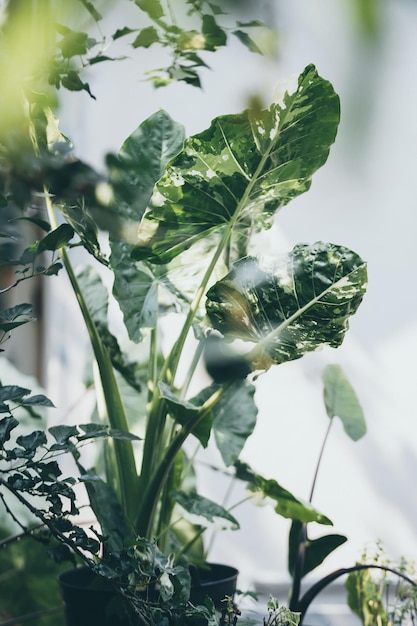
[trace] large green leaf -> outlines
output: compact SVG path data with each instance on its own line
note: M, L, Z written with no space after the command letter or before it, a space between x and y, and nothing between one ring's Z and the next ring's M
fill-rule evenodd
M109 548L115 551L121 550L127 538L131 537L131 529L124 516L122 508L112 488L102 480L93 472L84 472L80 479L84 483L88 493L90 503L100 525L102 534L106 536ZM80 470L84 469L80 466Z
M356 311L364 295L367 279L366 265L358 255L346 248L332 244L318 242L312 245L299 244L287 255L277 258L273 264L263 265L255 258L246 258L236 263L231 272L208 291L206 307L212 325L229 339L236 338L257 344L246 356L253 369L266 369L273 363L277 364L299 358L307 352L315 350L324 345L339 347L348 328L348 320Z
M162 303L158 299L159 289L165 289L167 294L171 289L165 273L160 271L161 268L153 268L144 263L137 263L131 259L131 247L127 242L112 240L111 246L112 250L110 260L114 275L113 294L118 302L123 315L125 326L132 341L139 342L143 337L143 329L156 327L158 316L161 311ZM168 296L165 300L166 308L169 309L170 299Z
M224 463L228 466L236 461L247 439L253 431L256 423L257 409L254 399L255 387L247 381L241 380L229 384L221 396L206 415L197 424L191 431L203 446L207 446L212 429L214 434L217 446L222 456ZM203 390L195 397L188 401L178 399L171 389L165 384L160 382L161 397L166 401L171 416L180 424L186 427L193 418L197 417L204 403L219 389L219 385L213 384Z
M254 472L247 464L238 461L235 463L236 477L241 480L246 482L250 491L267 500L272 500L274 503L274 510L280 515L284 517L306 523L313 521L323 524L330 525L333 523L328 518L316 510L308 503L304 503L283 487L276 481L272 479L267 479Z
M125 326L132 341L138 342L143 338L142 329L147 328L154 328L157 322L158 304L158 284L151 272L147 271L145 267L140 270L128 257L120 255L118 259L112 255L115 278L113 289L113 294L118 302L123 314ZM112 244L112 250L119 253L122 247L126 248L127 244L120 242Z
M339 100L330 83L321 78L313 66L308 66L300 76L292 93L287 91L280 102L274 102L268 110L247 110L242 113L217 117L207 130L188 139L182 152L170 162L163 177L157 182L151 205L147 210L140 226L138 244L133 252L138 259L147 258L156 263L166 263L198 240L225 227L239 231L239 225L249 229L263 228L270 223L277 210L310 187L312 174L324 164L336 135L339 118Z
M255 386L246 381L235 381L227 390L213 408L213 431L217 447L226 466L232 465L238 458L246 441L255 428L258 409L254 400Z
M162 175L166 163L171 159L182 149L184 138L184 128L176 122L164 111L160 110L143 122L125 141L119 151L117 157L109 160L111 182L114 188L116 198L115 211L119 216L137 221L141 219L151 197L154 185Z
M190 401L182 400L178 399L166 383L159 382L161 396L165 401L172 417L182 426L186 426L192 419L197 417L200 411L206 397L202 395ZM197 438L204 447L207 447L211 431L213 416L211 411L192 429L192 434Z
M138 264L131 260L132 242L136 239L137 223L141 218L150 200L155 183L161 176L166 163L181 150L184 138L184 128L172 120L166 112L158 111L142 123L124 142L116 159L110 161L111 179L115 194L115 211L121 220L117 237L113 229L110 240L111 252L110 260L114 276L113 294L118 302L124 317L124 322L130 338L136 342L141 341L143 328L151 328L155 326L158 312L158 287L162 280L146 264Z
M304 544L304 556L302 576L304 576L316 568L337 548L347 541L347 537L339 534L330 534L314 539L307 538ZM290 532L289 537L288 565L291 576L295 575L294 574L300 543L300 534L302 531L302 523L298 521L293 521Z
M324 400L328 416L331 420L334 416L338 416L342 422L346 434L355 442L365 435L366 431L366 425L363 411L356 394L353 388L339 365L328 365L325 369L322 376L324 384Z

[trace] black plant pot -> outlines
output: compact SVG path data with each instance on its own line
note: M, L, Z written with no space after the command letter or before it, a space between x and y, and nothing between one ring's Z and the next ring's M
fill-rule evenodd
M214 563L207 563L205 568L200 568L193 565L190 566L191 581L190 600L194 605L203 604L205 596L209 596L213 601L216 608L220 609L224 606L223 599L227 596L233 597L236 591L238 572L236 568L226 565Z
M121 596L109 582L97 576L87 567L81 567L61 573L58 577L59 588L65 605L65 617L67 626L131 626L135 623L129 615ZM194 605L201 604L206 596L211 597L217 609L222 609L222 600L227 596L233 596L236 590L238 571L232 567L220 564L208 564L205 569L190 566L191 582L190 600Z
M110 583L95 574L87 567L81 567L63 572L58 577L58 584L65 608L65 618L67 626L127 626L130 622L122 598Z

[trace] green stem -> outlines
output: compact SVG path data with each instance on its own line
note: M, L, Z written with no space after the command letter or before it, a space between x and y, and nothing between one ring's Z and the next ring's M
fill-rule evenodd
M317 462L313 479L309 499L309 503L312 503L313 498L318 475L325 448L330 432L334 419L330 418L329 422L322 444Z
M164 415L160 418L155 416L149 408L144 441L144 445L142 458L141 481L148 481L148 473L152 472L159 457L159 451L161 448L161 443L165 422ZM154 397L159 396L158 381L158 374L157 363L158 359L157 336L157 329L152 329L151 334L149 357L148 380L148 407L154 406ZM158 411L162 408L157 405Z
M293 579L290 594L290 606L295 606L298 604L301 590L301 581L303 577L304 565L306 553L307 535L307 524L303 523L300 528L300 532L296 559L294 569ZM324 437L321 447L313 478L312 484L309 497L309 503L312 503L317 479L326 444L328 439L333 422L333 418L331 418Z
M183 326L179 336L172 349L165 363L162 373L162 379L169 384L174 380L183 348L201 301L207 289L210 280L220 257L227 247L230 241L230 236L234 229L250 195L269 157L270 150L272 150L272 143L270 148L262 157L255 172L251 178L248 178L246 174L242 172L249 181L242 196L238 203L235 211L231 218L225 227L220 241L211 261L205 273L195 296L191 304Z
M234 213L224 229L219 243L207 268L194 298L190 305L187 315L178 337L171 350L163 366L160 378L169 385L173 385L186 340L200 305L219 259L228 245L232 233L252 191L269 157L269 149L261 158L254 175L250 178L242 171L249 181L237 205ZM139 527L145 530L145 535L150 532L155 514L156 505L166 478L167 467L171 467L178 449L176 450L173 458L166 459L166 452L159 461L159 465L154 475L152 469L155 465L154 437L151 441L147 436L144 443L144 453L141 474L141 486L145 490L146 496L141 502L138 515ZM152 433L163 432L167 413L164 403L160 396L159 390L155 388L153 399L149 408L148 423ZM170 451L175 450L179 435L171 443ZM144 517L149 510L149 520L145 524ZM183 439L182 443L190 433L192 429L189 429ZM154 489L153 493L149 486Z
M216 404L227 388L227 383L215 391L206 401L196 415L191 419L178 432L164 452L164 455L150 479L148 483L141 482L144 489L141 495L141 500L136 525L137 532L144 537L151 538L159 498L174 462L177 455L181 449L183 444L189 435L211 410L214 405Z
M60 254L83 317L89 336L94 355L99 371L101 388L106 408L107 415L111 428L128 431L129 428L123 404L111 361L107 351L101 339L82 292L71 263L65 249L61 248ZM138 495L138 480L132 441L116 439L114 445L118 474L118 494L125 513L128 519L133 519ZM47 211L52 226L56 229L57 225L55 213L47 191L45 189Z

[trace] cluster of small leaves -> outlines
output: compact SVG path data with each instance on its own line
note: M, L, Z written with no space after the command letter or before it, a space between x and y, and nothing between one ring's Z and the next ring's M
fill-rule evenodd
M415 563L402 557L397 564L393 562L386 556L381 542L377 542L373 548L366 548L360 558L359 565L371 564L372 569L361 569L351 572L346 580L347 598L349 607L359 618L364 626L371 626L377 622L382 626L415 626L417 622L417 582L412 583L416 575Z
M62 267L62 264L56 259L56 255L52 254L52 260L47 264L39 264L39 258L44 261L43 253L54 253L61 248L68 244L74 235L74 231L71 226L67 224L63 224L51 231L48 223L36 218L27 217L17 218L19 219L26 220L47 231L50 231L46 236L30 244L17 259L5 258L0 264L3 266L14 266L19 268L16 272L16 281L10 285L4 288L1 292L7 291L16 286L19 282L37 275L56 275Z
M263 54L261 50L247 32L247 28L265 26L257 21L242 23L238 22L235 28L228 28L222 25L219 18L225 14L220 4L203 0L186 0L186 4L190 6L187 14L199 22L189 29L179 27L172 15L172 8L168 9L168 3L157 0L136 0L135 2L148 16L153 24L140 30L132 44L134 48L148 48L155 43L171 50L172 63L169 67L156 70L151 72L149 77L156 87L164 86L174 81L183 81L194 86L201 87L199 70L208 66L201 56L201 52L213 52L227 44L229 32L235 36L253 52Z
M59 543L52 551L55 559L59 562L65 559L73 559L72 553L80 556L85 552L94 556L99 554L105 538L96 533L96 537L89 536L84 529L73 524L70 518L80 513L75 487L80 483L101 482L100 478L92 471L80 475L78 479L71 476L64 477L57 459L64 454L70 454L74 459L79 469L84 470L79 462L80 456L79 448L87 442L97 438L132 439L136 437L128 433L115 431L102 424L89 423L76 426L57 425L47 430L33 430L30 434L13 437L15 429L19 427L19 421L13 415L18 407L26 410L34 417L39 417L33 407L53 407L52 402L42 394L32 395L29 389L13 385L1 385L0 390L0 412L3 416L0 420L0 497L9 512L23 530L27 530L18 520L6 502L5 493L9 492L31 512L49 531Z
M226 603L225 604L221 611L220 626L236 626L238 619L241 614L240 610L234 602L232 596L228 596L222 601Z
M57 458L64 454L71 454L79 469L83 469L80 463L80 447L85 443L96 438L135 439L134 435L124 432L117 432L104 425L91 423L77 426L60 425L51 427L47 431L35 430L28 435L12 437L20 422L12 415L18 406L32 411L33 406L53 406L51 401L43 395L31 395L30 390L16 386L0 386L0 411L4 416L0 421L0 499L8 512L27 534L34 536L31 530L22 524L9 504L5 494L11 494L39 520L45 530L36 534L36 538L49 545L49 553L56 562L83 560L96 573L116 585L116 589L122 592L130 609L142 616L155 618L155 612L161 616L173 610L182 615L208 612L206 608L195 610L187 604L189 585L188 569L182 565L175 564L159 550L155 542L133 536L116 551L108 537L91 527L88 532L81 526L72 521L80 512L77 497L76 486L80 483L103 485L101 479L92 471L80 475L78 479L71 476L63 477ZM140 588L146 592L138 596L135 591Z
M61 263L58 259L56 253L60 248L68 244L73 237L75 231L67 224L63 224L56 229L51 231L49 223L35 217L20 217L15 220L31 222L36 228L46 231L46 235L28 246L16 259L5 255L0 262L0 268L8 266L14 269L14 281L0 289L0 295L9 291L25 280L38 276L52 276L58 274L62 267ZM32 305L28 303L22 303L0 310L0 346L8 339L12 330L34 320ZM9 239L10 235L1 232L3 239Z
M300 619L300 613L291 611L285 605L280 605L278 600L272 596L270 596L267 606L268 612L268 616L264 618L263 622L264 626L298 626Z
M237 22L234 27L225 27L218 18L226 14L220 4L203 0L185 0L184 4L189 5L185 18L191 22L189 28L180 26L174 15L171 3L165 0L134 0L134 4L141 12L140 21L143 21L144 13L151 23L143 28L128 26L119 26L111 36L106 38L97 27L100 34L98 40L85 32L74 30L63 24L57 24L58 41L56 53L49 71L49 83L57 88L63 87L72 91L84 91L94 98L89 83L85 82L81 76L86 68L102 62L120 60L125 56L110 56L105 52L109 45L124 37L134 35L134 39L128 43L134 49L146 49L156 44L169 51L172 60L168 67L160 68L148 72L148 78L157 87L165 86L174 81L181 81L197 87L201 87L200 70L208 67L200 52L213 52L227 44L229 34L234 35L251 51L262 55L262 51L249 34L248 30L267 26L259 21ZM80 0L98 26L103 17L91 2Z

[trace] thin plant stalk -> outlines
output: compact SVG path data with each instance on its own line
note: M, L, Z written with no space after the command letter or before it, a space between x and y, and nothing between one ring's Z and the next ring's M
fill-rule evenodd
M136 523L137 532L142 536L147 537L151 536L154 524L157 506L158 501L176 457L186 439L198 424L211 410L226 390L227 384L215 391L206 401L196 415L184 426L179 431L169 445L155 472L152 476L148 484L144 484L144 490L141 494L140 506Z
M59 252L68 276L86 325L94 355L100 373L101 389L97 391L103 394L106 412L111 428L128 432L129 429L124 407L109 355L101 339L82 292L66 250L62 248ZM138 479L132 442L128 440L114 440L114 447L118 472L118 494L127 518L133 519L138 493ZM56 229L57 225L55 213L47 190L45 190L45 199L48 215L52 226Z
M297 607L299 602L301 587L301 580L303 576L304 563L305 559L305 551L307 539L307 524L303 523L300 530L300 537L298 547L297 556L295 564L289 604L291 610L295 610L294 607ZM316 484L319 471L323 457L324 451L330 432L334 417L329 420L329 421L319 454L315 469L308 502L311 504L313 499Z

